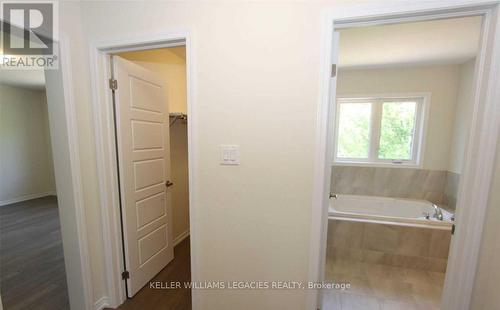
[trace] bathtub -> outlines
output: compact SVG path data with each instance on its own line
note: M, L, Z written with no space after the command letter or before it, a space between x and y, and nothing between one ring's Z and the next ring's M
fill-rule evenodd
M443 215L443 221L432 217L434 213L434 208L431 202L424 200L384 197L354 195L346 195L340 194L330 199L329 214L329 219L338 220L360 222L374 223L403 226L419 227L446 230L451 230L453 223L452 219L453 214L441 208ZM426 218L425 214L430 214L430 219Z

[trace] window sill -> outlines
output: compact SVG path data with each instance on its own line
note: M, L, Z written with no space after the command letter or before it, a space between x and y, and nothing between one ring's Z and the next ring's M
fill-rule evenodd
M344 166L365 167L369 167L390 168L399 168L418 169L422 169L422 164L404 163L399 164L393 163L385 163L381 162L377 163L371 162L356 162L338 161L334 161L331 166Z

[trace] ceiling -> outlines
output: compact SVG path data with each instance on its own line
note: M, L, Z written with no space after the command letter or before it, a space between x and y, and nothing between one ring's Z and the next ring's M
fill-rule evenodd
M45 83L44 70L40 69L26 69L20 70L4 69L0 67L0 84L4 84L12 86L19 87L42 90L45 89ZM0 49L0 63L3 63L3 58L6 57L8 58L16 56L4 55L3 50L4 49Z
M31 70L10 70L0 69L0 84L4 84L12 86L41 90L45 89L45 85L44 70L29 69ZM168 51L170 51L178 57L185 61L186 53L185 46L177 46L179 47L168 48ZM4 56L0 49L0 57ZM150 52L163 51L161 50L153 50Z
M340 31L339 68L388 67L398 65L418 65L463 63L475 57L478 49L481 27L481 16L421 22L351 28ZM4 84L35 89L45 89L44 70L0 70L0 84ZM181 46L169 49L178 56L185 59L185 47Z
M0 84L4 84L12 86L32 89L41 90L45 89L45 85L44 70L10 70L0 69Z
M186 50L185 45L181 46L180 46L169 48L169 50L184 60L186 60Z
M475 57L478 50L481 28L481 16L409 23L351 28L340 31L339 67L344 68L377 67L385 67L397 65L419 65L463 63Z

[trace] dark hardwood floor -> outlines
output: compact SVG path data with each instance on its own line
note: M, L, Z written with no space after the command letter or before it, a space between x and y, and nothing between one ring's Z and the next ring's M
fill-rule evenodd
M64 310L69 309L69 305L59 220L56 197L45 197L28 201L0 207L0 289L4 310ZM191 290L183 288L179 289L152 289L147 285L132 298L128 300L117 309L124 310L174 310L191 310ZM151 281L168 282L187 282L191 280L189 238L187 238L174 248L175 258Z
M191 290L183 288L179 289L151 289L148 284L137 293L133 298L129 299L117 309L122 310L181 310L191 310ZM154 282L158 281L163 283L177 281L182 283L189 282L191 278L190 265L190 257L189 238L187 238L175 247L175 258L156 276L150 281Z
M4 310L30 309L37 310L50 310L69 309L69 305L59 219L56 197L50 196L0 207L0 289Z

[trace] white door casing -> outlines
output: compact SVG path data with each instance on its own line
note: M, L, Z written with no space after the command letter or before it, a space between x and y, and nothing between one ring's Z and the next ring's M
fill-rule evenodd
M328 220L328 212L331 177L331 163L333 159L333 146L334 142L333 135L334 121L324 122L327 127L326 134L324 138L326 142L322 151L322 159L323 167L319 168L323 170L321 193L320 200L323 207L320 211L322 213L321 220L321 225L320 229L321 233L318 252L319 256L318 275L311 281L324 281L325 277L327 240ZM329 100L329 104L325 106L326 111L322 111L323 116L330 118L330 115L335 115L336 101L336 88L338 72L338 48L340 40L340 32L334 31L332 36L331 47L331 62L328 67L330 75L328 86L329 91L328 96ZM316 306L321 309L323 306L323 292L320 290L315 299Z
M165 94L166 82L154 73L138 65L117 56L113 56L113 71L118 87L115 91L115 95L118 154L123 223L125 267L129 274L127 281L127 296L132 297L173 259L171 201L166 184L170 176L169 116L167 98Z

